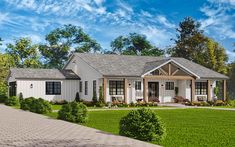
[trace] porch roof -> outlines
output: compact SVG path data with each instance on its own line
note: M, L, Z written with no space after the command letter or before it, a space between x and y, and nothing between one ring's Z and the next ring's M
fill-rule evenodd
M170 60L173 60L185 68L189 70L200 78L203 79L228 79L228 77L205 67L183 58L178 58L174 57L170 58L159 57L141 56L119 55L96 54L88 53L74 53L73 55L73 59L80 58L89 65L105 76L136 76L138 77L151 70L161 65Z

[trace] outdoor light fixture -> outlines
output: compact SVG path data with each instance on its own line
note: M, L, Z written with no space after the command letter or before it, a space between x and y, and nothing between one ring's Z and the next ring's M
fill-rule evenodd
M32 85L31 83L30 88L33 88L33 84Z

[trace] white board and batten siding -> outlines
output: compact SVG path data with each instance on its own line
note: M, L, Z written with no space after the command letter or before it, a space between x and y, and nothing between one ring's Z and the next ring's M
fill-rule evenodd
M80 92L80 98L86 101L92 101L93 93L93 81L96 80L96 87L97 99L99 96L99 86L102 85L102 81L101 78L103 78L103 75L88 64L82 59L79 57L73 58L75 57L73 57L70 62L66 65L65 69L69 69L73 70L73 72L77 74L81 79L80 81L82 82L82 92ZM89 82L88 83L88 92L86 96L85 94L85 81ZM79 82L78 83L79 85Z
M73 101L75 98L77 91L78 93L79 87L79 80L42 80L20 79L21 80L17 80L17 94L18 96L21 92L22 93L24 98L32 97L41 98L42 98L49 101L61 101L59 100ZM61 95L46 95L46 81L61 82ZM31 86L32 83L32 88Z

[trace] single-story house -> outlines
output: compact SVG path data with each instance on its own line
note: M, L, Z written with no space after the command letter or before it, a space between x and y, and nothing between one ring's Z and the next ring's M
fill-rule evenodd
M89 53L74 53L66 64L62 70L54 69L27 69L13 68L11 69L8 77L9 91L10 96L22 94L24 98L31 97L40 97L50 101L55 101L64 100L71 101L75 99L76 93L78 93L83 100L88 101L92 100L93 95L97 95L98 99L101 91L104 98L105 102L121 101L128 103L139 101L151 102L159 102L163 103L168 102L173 102L173 98L176 96L180 96L189 100L190 101L211 101L215 97L214 90L216 86L216 81L222 81L220 88L223 92L222 100L226 100L226 81L228 77L205 67L183 58L174 58L140 56L95 54Z

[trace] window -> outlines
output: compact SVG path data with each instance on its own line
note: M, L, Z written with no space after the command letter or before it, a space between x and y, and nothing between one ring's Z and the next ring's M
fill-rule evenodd
M198 95L207 95L207 82L196 82L195 85L195 94Z
M109 81L109 94L112 95L123 95L124 93L124 81Z
M46 95L60 95L61 93L61 82L46 82Z
M166 82L165 86L165 90L174 90L174 82Z
M141 90L141 81L135 81L135 90Z
M93 80L93 95L96 94L96 80Z
M88 81L85 81L85 95L88 95Z
M12 96L16 96L16 85L17 87L16 82L10 82L9 85L9 96L11 97Z
M79 92L82 92L82 81L80 81L79 86Z

